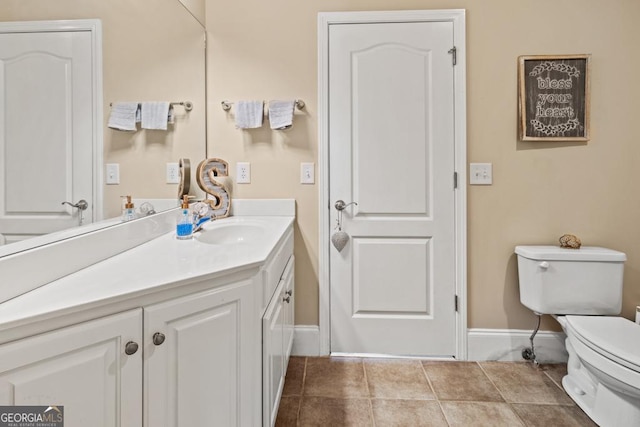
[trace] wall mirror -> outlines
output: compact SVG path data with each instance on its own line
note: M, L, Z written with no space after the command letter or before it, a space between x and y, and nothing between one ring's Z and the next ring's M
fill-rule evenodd
M130 195L135 199L177 199L177 184L168 184L166 177L167 163L176 163L181 158L189 158L194 164L206 157L206 102L204 4L203 0L140 0L133 2L126 0L59 0L52 2L37 0L4 0L0 15L0 22L100 19L102 24L102 99L103 120L102 139L103 150L102 169L98 173L105 178L105 164L117 164L119 168L119 185L100 185L102 209L97 218L105 221L76 229L76 234L91 231L99 227L116 225L121 211L121 196ZM175 123L165 131L139 129L134 132L122 132L107 127L111 104L120 101L144 102L149 101L191 102L194 108L188 112L180 106L175 106ZM23 240L16 238L14 243L0 246L0 257L60 238L66 238L75 234L73 229L64 232ZM37 188L28 191L30 197L37 198L39 192ZM26 230L23 237L28 237L30 233ZM33 155L47 155L44 151Z

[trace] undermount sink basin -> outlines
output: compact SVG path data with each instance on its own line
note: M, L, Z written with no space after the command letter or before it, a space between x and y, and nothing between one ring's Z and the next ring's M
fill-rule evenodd
M227 244L240 244L253 242L259 239L265 234L265 230L263 226L259 224L240 222L225 223L221 222L218 223L214 222L204 226L203 230L196 233L195 238L202 243L218 245Z

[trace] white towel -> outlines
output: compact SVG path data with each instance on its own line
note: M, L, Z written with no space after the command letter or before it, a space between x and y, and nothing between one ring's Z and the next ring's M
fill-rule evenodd
M281 101L275 100L269 102L269 120L271 129L280 130L288 129L292 126L295 104L295 100L289 101Z
M114 129L124 131L137 131L136 122L136 116L139 104L136 102L117 102L112 105L108 122L108 127Z
M263 123L264 111L264 101L237 101L235 107L235 124L238 129L248 129L261 127Z
M170 103L165 101L166 102L143 102L141 105L141 126L143 129L166 130L169 117Z

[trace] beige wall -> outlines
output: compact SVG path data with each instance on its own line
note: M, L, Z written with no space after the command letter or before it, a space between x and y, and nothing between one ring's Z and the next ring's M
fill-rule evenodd
M4 0L0 11L0 21L54 20L101 18L103 30L104 163L120 163L120 185L104 186L105 218L120 215L121 195L130 194L137 198L177 198L177 184L165 184L165 166L167 162L177 162L180 157L187 157L196 163L205 158L206 142L204 30L178 0L141 0L134 2L123 0ZM194 110L187 115L182 107L176 107L176 124L165 131L140 130L134 133L114 131L106 127L111 101L153 101L178 101L189 100L194 103Z
M493 186L468 186L468 326L472 328L499 328L532 329L534 316L519 303L516 261L512 251L516 244L554 244L559 236L568 232L578 235L586 245L604 245L627 253L623 314L629 318L640 301L640 196L635 188L640 182L640 149L634 124L640 114L640 85L636 76L640 63L636 45L640 37L640 3L636 0L616 0L608 3L598 0L465 0L454 1L382 0L326 0L322 2L287 0L228 2L208 0L206 6L208 37L208 153L229 160L233 175L236 161L252 162L252 184L235 186L235 198L289 197L297 199L296 250L296 324L318 324L318 186L299 185L299 162L317 161L317 12L326 11L410 9L467 9L467 149L469 162L493 162L494 171ZM519 142L517 138L517 56L528 54L564 54L592 53L591 139L590 143L563 143ZM296 116L293 129L285 132L270 131L267 126L255 131L237 131L232 118L219 107L220 100L301 98L307 102L307 109ZM557 328L554 321L546 318L543 328Z

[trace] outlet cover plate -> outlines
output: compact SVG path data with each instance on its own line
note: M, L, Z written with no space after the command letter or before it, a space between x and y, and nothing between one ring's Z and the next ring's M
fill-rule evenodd
M236 165L236 183L241 184L249 184L251 181L251 168L249 162L238 162Z
M180 180L180 175L179 164L177 163L167 163L166 166L166 183L169 184L179 184Z

